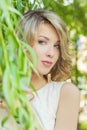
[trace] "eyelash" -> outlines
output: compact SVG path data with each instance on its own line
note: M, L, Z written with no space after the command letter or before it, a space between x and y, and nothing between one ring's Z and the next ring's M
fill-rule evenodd
M60 45L54 45L54 47L57 47L55 48L60 49Z
M46 42L42 40L39 40L38 43L41 44L46 44Z
M47 42L43 40L38 40L38 43L41 44L46 44ZM58 50L60 47L60 45L58 44L53 46L56 47Z

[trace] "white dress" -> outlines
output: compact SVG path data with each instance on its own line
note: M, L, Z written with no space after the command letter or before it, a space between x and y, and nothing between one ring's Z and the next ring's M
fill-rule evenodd
M31 105L35 111L39 119L41 125L43 129L44 130L54 130L55 122L56 118L56 114L58 106L59 100L61 89L64 83L65 82L53 82L53 81L49 83L40 89L39 89L35 95L35 98L32 100Z
M57 110L60 96L61 89L64 83L65 82L55 82L53 81L49 83L44 86L38 90L36 91L38 92L34 93L34 99L30 102L31 106L34 110L38 118L40 124L43 129L44 130L54 130L55 125L56 115ZM6 116L7 114L8 116L8 112L4 109L0 109L0 130L6 130L6 129L1 127L1 121L2 117ZM9 129L9 130L13 130L14 122L15 124L14 119L13 121L10 117L7 123L6 122L6 127L10 128Z

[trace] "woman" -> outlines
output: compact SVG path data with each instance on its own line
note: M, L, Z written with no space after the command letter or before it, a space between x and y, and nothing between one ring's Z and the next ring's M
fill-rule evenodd
M76 130L77 128L78 117L79 109L79 92L76 86L75 86L71 83L66 81L70 76L70 56L68 52L68 46L69 42L68 37L66 26L59 16L56 14L50 11L44 10L33 10L26 12L20 22L20 26L26 39L28 43L33 49L35 52L37 59L37 63L36 68L40 76L39 78L34 72L32 73L31 82L34 86L36 90L36 93L34 93L34 97L31 101L30 103L35 112L41 126L42 130ZM22 36L19 37L22 38Z
M68 78L69 78L70 74L70 56L68 52L68 45L69 41L68 39L66 27L63 21L54 13L50 11L42 10L33 10L26 13L25 13L23 18L20 22L20 26L22 27L22 30L25 35L28 42L31 46L35 52L37 57L37 68L39 75L40 73L40 78L33 72L31 80L32 84L36 87L37 93L31 103L31 104L39 118L41 126L42 126L43 130L76 130L77 128L78 117L79 107L79 92L77 88L71 83L63 81ZM50 75L49 83L48 84L48 79Z

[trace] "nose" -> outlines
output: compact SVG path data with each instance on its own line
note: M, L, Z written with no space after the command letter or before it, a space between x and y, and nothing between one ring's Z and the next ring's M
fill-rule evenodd
M49 57L52 57L50 58L54 57L55 53L55 49L54 49L53 45L49 45L47 49L46 55Z

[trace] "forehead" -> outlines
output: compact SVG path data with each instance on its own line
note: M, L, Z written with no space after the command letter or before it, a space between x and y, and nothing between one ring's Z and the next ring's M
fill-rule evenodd
M46 23L42 23L38 26L37 31L37 37L39 37L44 36L49 38L50 39L55 40L59 40L59 38L58 34L56 30L51 24Z

